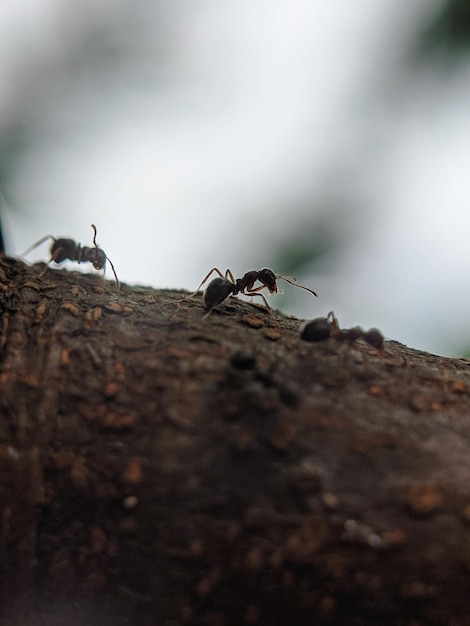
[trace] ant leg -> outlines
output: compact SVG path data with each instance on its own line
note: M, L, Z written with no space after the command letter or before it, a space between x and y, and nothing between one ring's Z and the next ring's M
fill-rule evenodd
M326 319L330 322L332 329L333 332L336 333L340 331L339 321L338 320L335 315L333 311L330 311L328 314Z
M56 261L56 260L60 255L63 250L63 248L58 248L54 253L46 265L46 266L39 276L40 278L43 277L49 267L50 263L54 261L55 263Z
M257 287L252 287L250 290L246 295L252 294L255 295L262 295L260 294L256 294L253 292L257 292L263 289L268 288L266 285L262 284Z
M301 288L309 292L315 296L316 297L318 296L317 295L314 291L309 288L290 280L290 277L288 277L280 275L276 275L277 280L278 279L282 279L284 280L293 286Z
M228 267L225 273L225 279L229 279L234 285L236 282L236 281L232 272Z
M266 308L271 315L273 313L272 309L269 304L264 295L260 293L257 291L261 288L257 288L254 290L246 291L242 291L243 294L251 297L256 296L262 298Z
M194 293L191 294L187 297L194 297L199 292L201 288L204 284L215 271L219 276L219 277L223 279L227 277L223 275L218 268L212 268L200 284ZM232 273L228 269L227 272L228 272ZM235 283L235 280L231 281Z
M201 319L205 319L210 316L215 307L213 307L207 311L202 317Z
M25 250L20 256L22 257L27 255L28 254L37 247L49 239L56 241L55 237L51 235L47 235Z

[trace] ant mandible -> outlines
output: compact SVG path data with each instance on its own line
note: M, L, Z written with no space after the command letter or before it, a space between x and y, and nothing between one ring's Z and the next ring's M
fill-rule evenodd
M113 264L109 258L103 250L97 246L96 240L97 232L96 226L92 224L91 226L94 232L93 241L94 247L80 246L82 245L69 238L56 238L51 235L47 235L31 246L24 252L22 256L26 255L41 244L49 239L53 240L50 250L51 257L44 270L40 276L43 276L49 264L53 261L58 264L68 259L79 263L84 262L90 262L96 270L105 270L106 261L108 261L112 269L115 279L117 290L121 287Z
M247 296L257 296L262 299L267 310L272 314L272 310L265 297L260 291L265 288L268 290L269 294L274 294L279 292L276 280L280 279L284 280L293 286L301 288L316 296L317 294L310 289L291 280L287 277L277 274L267 268L256 270L251 270L245 273L242 278L235 279L230 269L226 270L225 275L217 268L212 268L203 280L197 289L190 297L195 296L213 273L217 273L218 277L213 279L206 288L204 295L204 303L208 311L207 316L211 313L213 309L231 295L237 295L240 293ZM259 286L255 287L256 280L261 283Z

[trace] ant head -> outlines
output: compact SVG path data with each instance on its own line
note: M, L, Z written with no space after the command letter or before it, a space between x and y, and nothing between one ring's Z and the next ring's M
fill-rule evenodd
M96 242L97 230L95 225L91 224L94 233L93 238L93 244L96 248L86 248L86 257L89 262L93 265L94 269L99 270L104 269L106 262L107 258L105 252L98 247Z
M96 247L94 248L90 248L86 249L86 259L93 265L94 269L99 270L104 269L106 262L107 258L105 252L101 249Z
M99 270L104 269L107 261L108 261L112 269L115 278L116 286L119 291L120 287L120 284L113 264L102 249L98 248L96 241L97 231L95 224L91 224L94 234L93 239L93 243L96 248L87 248L87 260L92 263L94 269Z
M268 290L272 294L278 292L278 287L276 281L276 276L273 271L267 268L265 268L258 271L258 279Z

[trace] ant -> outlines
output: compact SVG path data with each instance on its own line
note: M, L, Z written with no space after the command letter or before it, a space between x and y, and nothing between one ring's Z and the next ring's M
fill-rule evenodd
M41 244L49 239L53 240L50 250L51 257L44 270L40 275L43 276L49 264L53 261L58 264L66 260L76 261L80 264L82 262L90 262L96 270L105 270L106 261L108 261L114 274L117 289L121 288L119 282L114 266L103 250L97 246L96 240L97 232L96 226L92 224L91 226L94 232L93 241L94 247L81 246L80 242L77 244L73 239L65 238L56 238L51 235L45 236L26 250L22 256L26 255Z
M332 310L330 311L326 318L320 317L303 323L300 328L301 335L301 339L312 342L321 341L330 337L331 336L337 336L341 333L339 323Z
M274 294L279 292L276 280L281 279L296 287L304 289L315 296L317 295L314 291L289 279L290 278L276 274L271 270L267 268L256 270L251 270L245 273L242 278L235 279L230 269L226 270L224 276L218 268L212 268L203 280L197 289L190 297L196 295L204 284L215 271L219 276L213 279L206 288L204 295L204 303L208 311L207 316L211 313L213 309L231 295L236 295L240 293L249 296L257 296L262 299L267 310L272 314L272 310L263 294L258 292L267 287L269 294ZM256 281L260 281L261 285L254 287Z
M326 318L316 318L310 321L305 322L301 327L301 338L306 341L310 341L315 342L324 340L330 337L334 337L340 341L351 343L358 339L362 339L381 352L384 352L384 338L380 331L374 328L367 331L358 326L348 329L341 329L338 321L333 312L334 311L330 311Z

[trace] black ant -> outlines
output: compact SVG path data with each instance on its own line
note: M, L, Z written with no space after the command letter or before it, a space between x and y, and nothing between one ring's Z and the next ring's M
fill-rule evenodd
M339 334L340 332L339 323L332 310L330 311L326 318L320 317L309 321L305 321L300 327L301 339L313 342L320 341Z
M231 295L236 295L240 293L247 296L257 296L262 299L268 311L272 314L272 310L263 293L258 293L266 287L270 295L279 292L276 280L281 279L296 287L304 289L315 296L317 295L314 291L289 279L288 277L276 274L271 270L267 268L256 270L251 270L245 273L242 278L235 279L230 269L226 270L224 276L218 268L212 268L203 280L197 289L190 297L192 297L198 293L200 289L215 271L219 277L212 280L207 287L204 294L204 303L208 311L207 316L211 313L213 309ZM261 283L259 286L255 287L256 280Z
M326 318L316 318L310 321L303 323L301 327L301 338L306 341L310 341L315 342L324 340L330 337L333 337L343 342L351 343L358 339L362 339L380 351L384 352L384 338L381 332L375 328L365 331L358 326L348 329L340 329L339 323L333 312L334 311L330 311Z
M121 288L119 282L114 266L103 250L97 246L96 240L97 232L95 225L91 225L94 232L93 241L94 247L81 246L80 242L77 244L73 239L65 238L56 238L51 235L46 236L31 246L24 252L22 256L26 255L41 244L49 239L54 240L50 249L51 257L45 269L40 275L43 276L49 264L53 261L58 264L66 260L76 261L80 264L82 262L90 262L96 270L105 270L106 261L108 261L114 274L117 289Z

